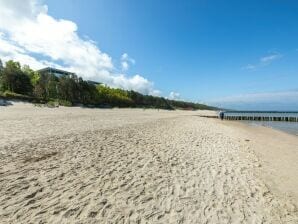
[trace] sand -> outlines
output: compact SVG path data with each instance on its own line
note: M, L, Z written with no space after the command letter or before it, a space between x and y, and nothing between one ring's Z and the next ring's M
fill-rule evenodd
M206 111L199 112L128 109L39 108L27 104L18 104L14 106L0 107L0 223L298 223L297 199L294 185L298 174L295 165L298 158L296 154L276 158L280 154L297 152L298 138L284 134L273 146L269 140L273 131L278 138L278 132L267 129L251 129L228 122L199 117L198 115L211 113ZM281 166L288 162L294 170L287 174L288 166ZM280 183L283 179L288 179L284 187ZM266 157L273 147L275 152Z

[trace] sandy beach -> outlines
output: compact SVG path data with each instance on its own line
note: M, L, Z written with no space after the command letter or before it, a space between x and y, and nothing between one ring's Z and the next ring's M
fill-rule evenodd
M13 106L0 107L0 223L271 223L298 223L298 137L262 127L250 127L240 123L200 117L215 112L205 111L176 111L129 109L42 108L20 103Z

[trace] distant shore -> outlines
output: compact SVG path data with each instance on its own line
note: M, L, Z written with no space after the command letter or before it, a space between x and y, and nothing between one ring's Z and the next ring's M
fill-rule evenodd
M0 223L26 223L30 222L67 223L77 222L84 223L114 223L118 222L149 223L298 223L298 179L298 137L264 127L250 126L238 122L200 117L200 115L215 116L215 111L173 111L146 109L94 109L74 107L44 108L36 107L28 103L17 103L12 106L0 107Z

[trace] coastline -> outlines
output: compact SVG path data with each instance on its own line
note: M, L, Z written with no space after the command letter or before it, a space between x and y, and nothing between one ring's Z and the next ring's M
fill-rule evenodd
M242 121L240 122L245 123L251 126L260 126L269 128L281 131L295 136L298 136L298 123L296 122L291 122L273 121L255 121L257 122L251 121Z
M237 121L225 121L220 123L227 127L231 132L230 136L237 136L249 140L248 144L250 147L257 155L260 159L262 166L261 172L258 173L263 176L272 190L276 192L278 195L282 195L293 199L298 207L298 181L297 177L298 173L298 136L274 128L256 125L254 126Z
M59 223L63 222L98 223L120 222L145 223L198 223L294 223L298 221L296 181L297 141L296 137L263 127L251 127L240 123L200 117L198 115L214 115L215 111L174 111L131 109L119 109L57 108L39 108L29 104L19 104L1 109L0 118L1 123L0 132L0 221L4 223L41 222Z

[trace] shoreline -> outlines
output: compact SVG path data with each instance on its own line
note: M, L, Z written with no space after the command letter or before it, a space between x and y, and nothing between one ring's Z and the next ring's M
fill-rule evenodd
M271 189L277 193L277 195L281 195L292 198L297 207L298 205L298 183L298 163L297 165L298 157L298 138L297 136L278 129L264 126L246 124L238 121L226 121L220 124L235 130L231 130L234 136L240 135L239 136L248 140L248 145L260 159L262 169L259 173L267 182Z
M250 126L259 126L269 128L275 130L281 131L281 132L289 134L294 136L298 136L298 124L297 122L292 122L274 121L238 121L245 124L246 124ZM286 125L297 125L297 127L294 129L293 127L292 129L288 127L283 127Z

